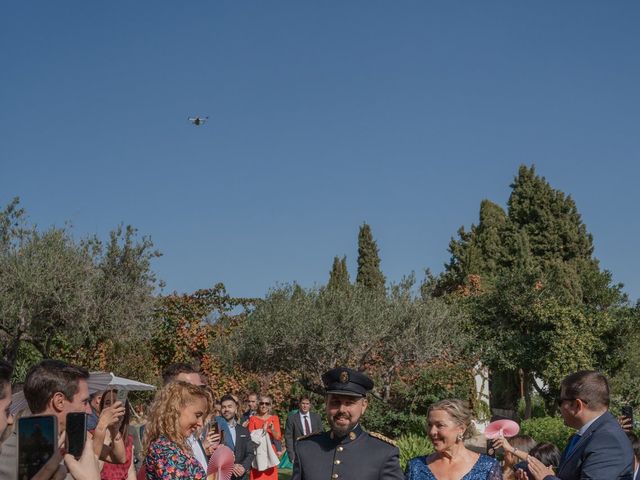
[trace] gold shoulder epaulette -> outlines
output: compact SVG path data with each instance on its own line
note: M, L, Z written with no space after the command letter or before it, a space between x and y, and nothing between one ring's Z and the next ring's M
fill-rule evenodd
M394 446L396 446L396 442L389 438L379 433L373 432L368 432L370 436L371 436Z
M324 432L316 432L310 434L301 436L296 438L296 441L298 441L306 439L320 434Z

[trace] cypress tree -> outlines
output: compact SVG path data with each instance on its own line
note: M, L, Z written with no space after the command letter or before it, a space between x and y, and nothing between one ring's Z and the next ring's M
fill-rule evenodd
M358 267L356 283L376 292L385 293L385 278L380 268L380 261L378 248L372 234L370 226L365 223L360 228L358 238Z
M346 264L346 256L343 256L342 259L336 256L333 261L332 270L331 268L329 280L327 286L328 289L344 290L350 286L350 281L348 272Z

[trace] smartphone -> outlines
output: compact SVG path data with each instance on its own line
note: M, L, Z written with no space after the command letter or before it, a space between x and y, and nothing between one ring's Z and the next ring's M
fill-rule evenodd
M487 439L486 444L486 453L488 456L495 457L495 449L493 446L493 439Z
M222 430L216 420L211 420L208 425L208 432L210 432L214 434L218 434L220 436L219 441L220 445L224 443L224 430Z
M42 416L23 417L18 420L18 480L28 480L35 476L54 453L58 447L58 422L56 417L52 415Z
M126 402L128 394L128 391L126 390L118 390L117 393L116 397L116 401L120 401L123 405L124 406Z
M66 452L79 459L82 454L86 440L87 422L87 417L86 413L80 412L72 412L67 414L66 419Z
M209 428L208 430L214 434L219 434L220 432L220 430L218 424L215 420L213 420L209 422Z
M627 417L631 422L632 427L633 425L633 409L631 405L627 404L627 405L622 406L621 411L622 416Z
M529 479L534 478L528 468L528 462L524 461L521 461L513 466L513 471L515 472L520 469L523 470Z

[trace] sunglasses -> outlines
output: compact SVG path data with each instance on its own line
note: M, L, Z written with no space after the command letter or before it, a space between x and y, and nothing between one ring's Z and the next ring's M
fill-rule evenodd
M271 402L259 402L259 405L271 405Z
M561 406L563 402L568 401L574 401L577 399L575 398L568 398L558 397L556 400L556 402L559 408Z

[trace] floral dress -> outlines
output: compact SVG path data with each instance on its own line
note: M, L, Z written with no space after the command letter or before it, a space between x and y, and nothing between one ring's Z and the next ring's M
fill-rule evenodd
M179 479L202 480L206 480L206 473L196 458L189 454L184 452L176 443L171 441L164 436L161 436L150 445L147 455L144 461L144 467L146 470L145 480L166 480Z
M497 460L482 453L471 470L460 479L463 480L502 480L502 470ZM437 480L435 476L431 471L427 462L427 457L421 456L410 460L406 470L405 480Z

